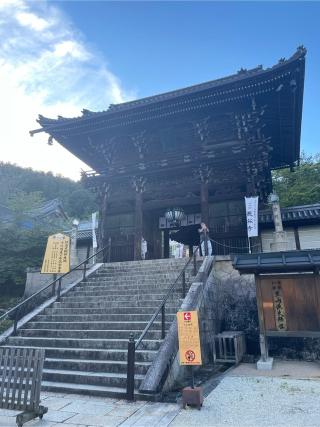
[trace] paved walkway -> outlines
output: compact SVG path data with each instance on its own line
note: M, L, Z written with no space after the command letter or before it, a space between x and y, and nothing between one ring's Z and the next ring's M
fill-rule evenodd
M66 394L46 393L41 393L42 405L49 407L48 413L44 415L42 420L36 419L29 422L23 426L28 427L103 427L116 426L129 427L133 426L138 427L168 426L173 419L178 413L180 408L177 404L142 402L129 402L122 400ZM16 427L15 418L19 411L0 410L0 427Z
M237 427L275 427L279 426L294 427L320 427L320 364L301 362L277 362L273 371L267 372L256 371L254 365L243 364L229 373L205 400L201 411L191 408L182 410L178 404L135 402L131 403L121 400L66 394L42 393L42 403L49 407L49 411L42 420L36 419L24 425L28 427L101 427L116 426L127 427L131 426L140 427L168 426L173 427L199 426L204 427L220 427L224 426ZM4 410L0 410L0 427L15 427L15 415L19 412Z

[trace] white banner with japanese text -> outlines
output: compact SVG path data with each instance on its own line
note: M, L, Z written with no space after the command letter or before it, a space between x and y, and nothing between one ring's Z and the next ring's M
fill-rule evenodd
M92 239L93 249L96 249L97 247L96 230L96 220L97 212L93 212L95 213L92 213Z
M247 233L249 238L258 236L258 197L245 197L246 212L247 228Z

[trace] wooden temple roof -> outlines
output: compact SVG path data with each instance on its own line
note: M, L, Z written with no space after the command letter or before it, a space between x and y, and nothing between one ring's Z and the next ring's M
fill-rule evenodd
M38 121L42 128L30 132L31 135L43 131L49 134L49 144L53 138L95 170L99 171L102 167L101 152L105 155L103 146L114 138L121 138L150 130L154 132L170 122L174 128L185 122L212 119L215 123L214 133L218 135L228 129L229 135L221 139L220 143L242 138L248 131L248 127L261 127L272 148L270 167L277 168L291 165L299 159L305 60L306 49L300 46L294 55L288 59L280 59L279 63L270 68L265 69L261 66L248 70L242 69L236 74L223 78L177 90L116 105L110 105L108 109L102 112L82 111L81 117L50 119L40 115ZM214 142L219 146L219 140ZM259 120L263 115L263 121Z
M319 275L320 263L320 250L302 250L300 251L272 252L270 253L246 254L236 255L233 261L233 267L238 270L242 274L277 273L279 272L284 273L303 272L316 271Z

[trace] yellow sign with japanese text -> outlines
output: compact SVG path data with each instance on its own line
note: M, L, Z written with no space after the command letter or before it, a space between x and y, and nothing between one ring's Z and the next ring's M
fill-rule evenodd
M199 332L198 311L183 311L177 312L178 334L179 343L180 365L202 365L201 351L200 338Z
M44 258L41 271L42 274L62 274L66 273L70 271L70 237L66 235L60 233L53 235L49 236L48 239Z

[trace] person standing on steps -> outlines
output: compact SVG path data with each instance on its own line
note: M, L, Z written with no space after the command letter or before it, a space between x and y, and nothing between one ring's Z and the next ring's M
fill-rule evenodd
M145 237L142 237L141 242L141 259L144 260L146 259L147 247L147 241L143 238Z
M201 222L201 228L197 230L200 234L200 241L202 256L211 256L212 252L212 248L210 239L209 234L209 230L207 226L204 222Z

